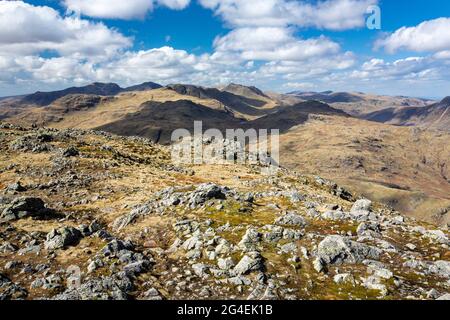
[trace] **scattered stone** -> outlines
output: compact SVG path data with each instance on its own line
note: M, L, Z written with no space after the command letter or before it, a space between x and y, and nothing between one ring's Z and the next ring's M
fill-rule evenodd
M360 243L352 241L347 238L339 236L328 236L318 245L318 257L326 264L335 264L350 263L352 264L361 262L366 259L379 259L381 252L379 249Z
M209 268L208 267L207 265L200 263L196 263L198 264L193 264L192 267L193 270L196 275L201 278L204 278L208 276L207 272Z
M276 218L275 224L288 226L305 227L307 224L306 220L301 216L295 213L291 212L290 212L277 219Z
M228 271L234 268L235 267L235 263L231 257L223 259L219 258L218 261L218 266L220 269Z
M258 252L250 252L245 255L244 256L235 267L232 271L237 275L244 275L250 272L255 271L262 271L264 267L262 257L260 253Z
M64 227L52 230L47 236L44 245L45 249L50 250L60 249L77 244L82 237L82 233L78 229L71 227Z
M62 152L63 157L75 157L80 155L78 154L80 154L78 149L72 146L67 148Z
M162 298L158 290L154 288L150 288L152 289L147 290L144 294L145 299L148 300L157 301L162 300Z
M448 293L446 294L445 294L435 300L443 301L447 301L450 300L450 294Z
M360 236L368 236L377 237L381 234L382 228L381 230L381 225L377 222L363 222L358 226L357 230L357 234Z
M15 183L14 183L7 186L6 191L9 192L24 192L28 190L23 186L22 185L20 181Z
M339 274L335 275L333 279L335 283L340 284L350 284L355 285L355 283L356 283L354 278L353 275L352 275L348 273L342 273L344 274Z
M241 248L245 250L254 250L257 245L258 245L262 238L262 234L255 229L251 228L249 228L241 240L238 245Z
M37 218L45 218L51 211L45 207L45 204L43 200L39 198L25 197L21 197L13 200L3 211L0 217L1 218L7 221L17 220L30 217Z
M352 218L358 221L367 221L372 220L376 221L377 220L377 216L371 211L372 206L372 202L370 200L366 199L362 199L355 202L351 209L350 214Z

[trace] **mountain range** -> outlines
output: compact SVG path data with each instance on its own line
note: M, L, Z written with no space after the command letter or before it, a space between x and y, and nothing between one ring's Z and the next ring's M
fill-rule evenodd
M315 174L337 181L351 190L374 200L383 202L402 212L424 220L439 224L450 223L450 150L448 146L450 115L448 109L450 97L439 102L416 98L383 96L353 92L292 92L284 94L263 91L255 87L232 84L219 88L213 88L184 84L174 84L162 86L152 82L122 89L118 84L95 83L84 87L74 87L59 91L5 98L0 100L0 120L23 126L34 125L40 127L91 129L105 131L120 135L145 137L161 144L169 144L171 132L179 128L193 129L194 120L202 120L204 129L217 128L221 130L237 128L281 129L280 147L281 165L308 174Z

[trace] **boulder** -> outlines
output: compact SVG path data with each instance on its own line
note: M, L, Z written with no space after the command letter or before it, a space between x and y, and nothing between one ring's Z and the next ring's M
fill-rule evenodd
M6 191L9 192L23 192L27 190L24 186L23 187L20 181L15 183L14 183L7 186Z
M203 204L207 201L213 199L219 199L223 200L226 199L226 194L228 191L227 189L211 183L206 183L208 184L203 184L197 187L197 189L190 194L188 201L189 206L193 208L197 207Z
M0 217L7 221L12 221L30 217L37 218L43 218L49 214L50 210L46 208L43 200L39 198L27 197L21 197L13 200L3 211Z
M207 277L208 273L207 275L208 268L209 269L207 265L201 263L197 263L192 265L192 268L195 274L199 277L203 278Z
M429 272L430 272L440 277L446 278L450 278L450 261L437 261L433 263L432 263L429 268Z
M435 300L444 301L449 301L450 299L450 294L448 293L446 294L445 294Z
M306 220L301 216L295 213L291 212L289 212L283 216L276 219L275 224L288 226L305 227L307 224Z
M375 237L380 235L382 230L381 229L381 225L377 222L362 222L357 228L357 234L360 236L370 236Z
M348 273L345 273L341 274L337 274L333 277L333 281L338 284L351 284L355 285L355 280L352 274Z
M234 274L239 275L244 275L249 273L253 271L261 271L264 267L262 257L260 253L258 252L250 252L244 256L234 268L233 270Z
M238 246L243 249L254 249L256 245L258 245L262 238L262 234L255 229L253 228L249 228L239 243Z
M61 228L52 230L49 234L48 232L44 245L47 250L52 250L64 248L73 245L77 244L79 240L83 237L81 232L77 229L72 227L63 227Z
M63 150L62 153L63 157L75 157L79 155L79 150L72 146Z
M371 259L378 260L381 253L381 250L377 248L353 241L352 241L345 237L334 235L325 238L318 246L318 256L324 264L328 264L359 263L366 259Z
M366 199L362 199L355 202L351 209L350 214L351 217L356 220L361 221L377 220L377 216L371 211L372 206L372 202L370 200Z
M227 271L233 269L231 268L235 267L235 263L232 258L227 258L223 259L219 258L218 261L218 267L223 270Z

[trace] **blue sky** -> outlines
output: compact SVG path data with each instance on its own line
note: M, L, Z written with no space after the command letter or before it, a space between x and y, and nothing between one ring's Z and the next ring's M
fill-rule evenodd
M439 0L334 0L318 1L270 0L133 0L125 1L109 0L31 0L27 1L0 1L0 87L0 96L26 93L37 90L51 90L98 81L108 81L129 85L145 81L155 81L163 84L182 82L213 86L234 82L258 86L265 90L284 92L295 90L309 90L362 91L382 94L418 96L439 98L450 94L450 2ZM367 15L366 10L371 4L381 7L381 30L369 30L365 25Z

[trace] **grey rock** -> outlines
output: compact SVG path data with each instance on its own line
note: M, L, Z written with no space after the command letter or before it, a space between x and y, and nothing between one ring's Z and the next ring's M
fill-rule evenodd
M18 249L17 247L9 242L5 242L0 245L0 253L12 253L17 251Z
M313 262L313 268L319 273L320 273L326 270L326 266L324 262L323 262L321 258L317 257L316 257Z
M375 237L380 235L382 230L381 229L381 225L377 222L363 222L358 226L357 230L357 234L361 236L371 236Z
M135 276L147 271L150 265L149 261L145 260L141 260L141 261L134 262L127 265L123 268L124 272L129 276Z
M276 219L275 224L281 225L292 226L301 227L305 227L307 224L306 220L301 216L293 212L289 212L283 216Z
M348 273L344 273L342 274L338 274L333 277L334 282L338 284L351 284L355 285L355 280L352 274Z
M255 248L260 242L262 238L262 234L255 229L253 228L249 228L246 232L241 240L238 245L241 248L247 250L254 250Z
M201 263L197 263L192 265L192 268L195 274L199 277L204 278L208 276L207 272L209 268L207 265Z
M100 252L105 256L116 256L123 250L133 250L134 248L133 244L131 242L119 240L117 239L112 239L106 246L102 248Z
M0 217L1 218L7 221L11 221L29 217L38 218L43 218L49 214L50 210L46 208L43 200L39 198L25 197L21 197L13 200L3 211Z
M292 243L288 243L281 246L280 249L281 253L289 253L294 254L298 252L298 248L296 243L290 242Z
M347 238L335 235L326 237L318 246L318 257L326 264L359 263L366 259L373 259L378 260L382 250L364 244L352 241Z
M260 253L258 252L249 252L248 254L244 255L244 256L235 267L232 271L237 275L244 275L253 271L259 271L263 270L264 267L262 257Z
M370 211L372 207L372 203L370 200L366 199L359 199L361 200L357 200L352 207L351 212L362 211Z
M195 236L193 236L185 241L182 246L183 249L187 251L189 251L195 249L200 249L203 245L203 243L199 237Z
M432 289L427 292L427 298L430 299L438 299L440 296L439 292L435 289Z
M251 284L251 280L250 280L243 276L236 276L227 279L227 282L236 286L243 285L247 286Z
M446 278L450 278L450 261L437 261L433 263L432 263L429 268L429 272L430 272L440 277Z
M23 192L28 190L23 186L22 185L20 181L15 183L14 183L7 186L6 189L7 192Z
M444 244L448 244L450 243L448 238L444 232L440 230L427 230L425 234L425 236L440 243Z
M235 267L235 263L231 257L223 259L219 258L218 261L218 267L223 270L227 270L226 271L230 270Z
M62 153L63 157L74 157L79 156L80 153L78 149L72 146L63 150Z
M369 220L375 221L379 218L371 211L372 203L370 200L366 199L362 199L355 202L350 212L350 216L354 219L358 221L371 221Z
M157 301L162 300L162 298L158 290L154 288L151 288L145 292L144 295L145 299L148 300Z
M448 293L446 294L445 294L435 300L444 301L449 301L450 299L450 294Z
M323 219L337 221L346 219L347 217L345 213L339 210L337 211L328 210L321 215Z
M228 191L228 189L219 186L211 183L206 183L208 184L203 184L197 187L198 188L189 195L188 204L191 208L194 208L205 203L207 201L213 199L226 199L226 195Z
M376 290L380 291L382 296L386 296L388 292L387 289L386 285L382 284L381 282L381 278L374 276L370 276L363 282L363 286L370 290Z
M47 234L46 240L44 244L45 249L49 250L53 250L63 248L77 244L82 237L82 233L78 229L71 227L63 227L61 228L52 230L51 232Z

